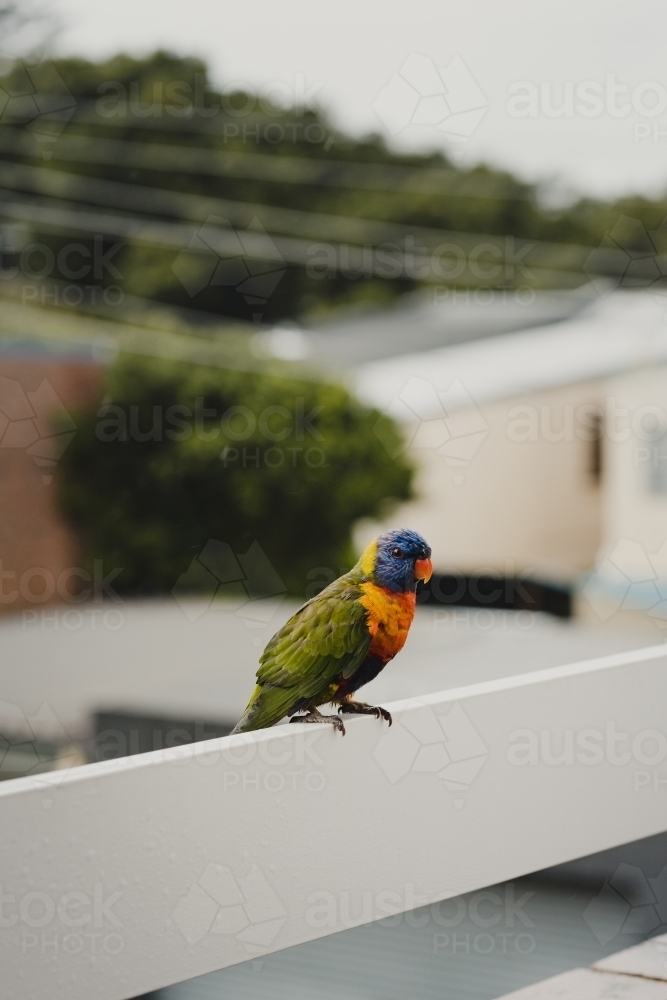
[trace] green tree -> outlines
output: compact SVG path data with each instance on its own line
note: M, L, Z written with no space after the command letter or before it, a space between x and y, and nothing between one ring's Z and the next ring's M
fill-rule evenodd
M638 253L646 254L643 229L658 230L667 214L667 198L630 197L611 202L588 198L550 209L540 188L486 164L464 167L451 163L443 152L403 153L390 149L378 134L355 138L336 128L322 107L274 106L268 96L215 88L202 61L160 51L139 59L121 53L101 63L73 57L53 61L55 69L77 103L77 111L63 128L63 140L87 141L96 154L78 159L64 143L55 143L47 164L38 145L24 144L16 130L4 129L2 159L92 178L255 206L257 219L269 233L288 236L264 209L281 208L471 234L485 234L553 244L535 254L539 261L532 272L483 267L487 274L469 271L459 281L465 287L528 284L538 287L569 287L590 280L581 247L598 247L622 215L638 221ZM385 303L420 286L419 276L381 277L336 268L317 274L300 264L288 263L271 296L260 307L245 294L241 281L204 280L198 288L186 290L174 269L179 247L149 244L127 237L112 260L121 278L105 271L100 281L121 285L127 293L175 306L252 322L259 313L264 323L323 314L338 306ZM170 152L173 146L216 154L260 156L254 169L214 166L192 171ZM73 240L69 228L60 233L33 220L30 226L58 261L60 250ZM186 209L152 209L147 195L145 211L159 219L191 223ZM7 93L20 91L20 65L0 81ZM0 20L15 21L16 5L0 0ZM160 170L148 152L155 144L164 152ZM79 198L76 181L62 181L69 197ZM89 253L94 251L92 236L84 232L79 239ZM105 251L119 240L107 235ZM54 273L52 277L72 281L66 274ZM214 215L225 218L224 204Z
M206 368L167 361L121 360L108 374L106 402L98 412L78 415L78 431L62 462L61 499L65 511L81 539L88 568L101 559L105 570L122 569L113 586L131 594L168 592L210 538L225 542L238 554L258 542L290 592L304 597L322 568L336 574L353 562L351 530L358 518L379 516L392 502L410 498L412 471L402 458L392 459L399 432L380 412L364 407L337 385L261 374Z

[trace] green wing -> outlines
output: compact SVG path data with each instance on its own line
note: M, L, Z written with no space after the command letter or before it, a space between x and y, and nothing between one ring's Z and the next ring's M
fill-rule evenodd
M360 592L358 585L342 577L301 608L270 640L261 656L256 688L235 733L272 726L301 703L305 704L322 696L323 701L331 683L340 676L347 677L354 673L365 657L372 639L366 624L366 611L359 602Z

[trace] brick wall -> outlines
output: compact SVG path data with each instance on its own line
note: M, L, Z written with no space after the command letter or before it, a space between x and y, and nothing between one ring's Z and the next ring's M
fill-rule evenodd
M102 366L88 359L44 356L32 357L3 353L0 357L0 571L0 614L62 602L59 590L74 589L77 580L67 572L78 565L77 539L64 521L57 508L58 459L69 444L76 429L74 421L77 410L95 405L101 395Z

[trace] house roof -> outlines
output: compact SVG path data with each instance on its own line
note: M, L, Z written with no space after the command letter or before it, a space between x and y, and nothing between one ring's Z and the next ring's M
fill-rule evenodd
M574 292L534 292L530 290L454 289L434 290L407 295L389 308L356 310L300 332L305 355L316 361L348 368L386 358L398 357L410 352L421 352L562 321L575 315L585 307L592 297L592 290L587 286Z
M104 364L114 356L112 349L101 344L87 343L75 340L69 341L64 339L56 341L43 338L38 332L34 334L18 337L5 337L0 334L0 359L7 359L23 361L80 362L95 364Z
M502 398L509 398L537 390L603 377L638 367L667 362L667 298L647 291L615 291L588 304L572 317L549 326L537 325L532 328L432 350L408 353L358 366L354 374L356 393L367 403L390 410L397 420L415 420L415 405L401 406L399 399L408 385L410 396L420 395L419 385L424 389L418 407L419 416L424 419L439 413L441 399L449 410Z

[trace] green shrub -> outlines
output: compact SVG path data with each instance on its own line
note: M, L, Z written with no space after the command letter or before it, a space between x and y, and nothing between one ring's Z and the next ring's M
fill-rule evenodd
M314 580L328 577L315 571L324 567L337 574L353 560L351 530L358 518L379 516L394 501L410 498L412 471L403 458L390 458L398 450L399 432L387 418L355 401L342 386L255 373L206 368L172 361L124 359L108 371L105 404L96 412L76 416L78 431L63 458L60 490L63 508L81 540L87 568L100 559L105 571L123 567L112 586L121 593L154 593L169 592L210 538L226 542L237 555L259 545L291 594L312 594Z

